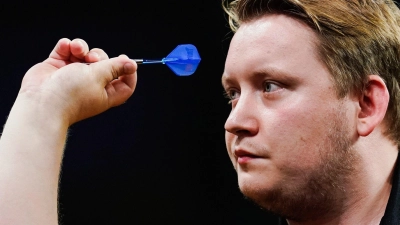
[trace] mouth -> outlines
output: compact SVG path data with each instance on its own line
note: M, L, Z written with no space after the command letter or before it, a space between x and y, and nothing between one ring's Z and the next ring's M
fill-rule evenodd
M244 150L236 150L235 149L234 154L237 159L237 162L240 164L245 164L250 162L250 161L260 157Z

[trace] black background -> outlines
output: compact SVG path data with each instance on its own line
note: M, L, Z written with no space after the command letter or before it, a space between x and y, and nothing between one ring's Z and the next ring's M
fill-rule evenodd
M13 2L0 3L0 47L1 51L0 122L4 124L18 92L23 75L30 67L46 58L60 38L81 38L87 41L90 48L103 48L111 58L125 53L132 58L163 58L179 44L191 43L197 47L202 60L195 74L188 77L177 77L164 65L140 65L138 71L138 83L134 95L124 104L100 115L75 124L70 129L62 170L60 188L60 220L63 225L99 224L269 224L270 218L267 214L243 197L237 187L236 175L227 155L224 142L224 123L231 109L224 97L220 80L223 70L226 53L232 36L220 1L165 0L159 1L127 1L85 2L72 1L36 2Z
M224 142L224 123L230 111L220 81L231 34L220 1L183 0L143 1L126 1L84 2L73 1L35 2L13 2L0 3L0 105L0 123L4 123L17 95L23 75L31 66L45 59L60 38L81 38L87 41L90 48L96 47L104 49L111 58L125 53L132 58L163 58L179 44L191 43L197 46L202 60L195 74L188 77L177 77L164 65L140 65L138 71L138 83L134 95L124 104L100 115L75 124L70 129L63 164L60 185L60 220L63 225L101 224L276 224L277 219L264 212L242 196L237 186L236 174L227 155Z

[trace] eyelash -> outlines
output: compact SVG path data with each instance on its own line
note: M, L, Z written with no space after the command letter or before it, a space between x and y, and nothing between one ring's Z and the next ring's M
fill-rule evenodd
M230 92L234 91L236 92L238 91L232 90L225 90L223 94L225 98L229 99L228 104L231 104L234 99L235 101L235 98L233 98Z
M232 98L232 94L231 92L239 93L240 94L238 91L230 89L231 90L227 89L229 90L226 90L223 94L225 98L229 99L229 100L228 104L231 104L233 100L237 99L239 97L234 98L233 96ZM277 90L274 90L266 91L266 86L268 85L272 85L277 86L278 89L282 87L281 86L273 82L267 81L266 80L263 84L263 92L268 93L276 91ZM270 89L273 89L271 86Z
M265 93L266 92L265 88L266 90L266 85L273 85L279 87L277 88L281 88L281 86L273 82L267 81L263 83L263 88ZM277 90L273 90L268 92L266 93L268 93L276 91Z

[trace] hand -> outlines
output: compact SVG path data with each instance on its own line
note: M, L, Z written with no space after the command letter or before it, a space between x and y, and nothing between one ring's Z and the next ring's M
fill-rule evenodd
M136 86L137 76L136 72L137 66L135 62L126 56L122 55L118 57L109 59L106 53L100 49L93 49L89 51L87 43L80 39L69 40L65 38L59 41L50 55L48 59L32 67L24 76L18 98L22 97L31 100L36 101L39 107L45 107L53 114L61 117L69 125L81 120L98 114L110 108L124 103L132 94Z

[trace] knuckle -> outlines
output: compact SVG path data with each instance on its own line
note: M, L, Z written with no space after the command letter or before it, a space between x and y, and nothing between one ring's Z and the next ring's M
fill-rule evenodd
M119 70L121 69L114 67L116 66L112 66L111 74L112 76L113 81L114 79L118 79L120 72Z

